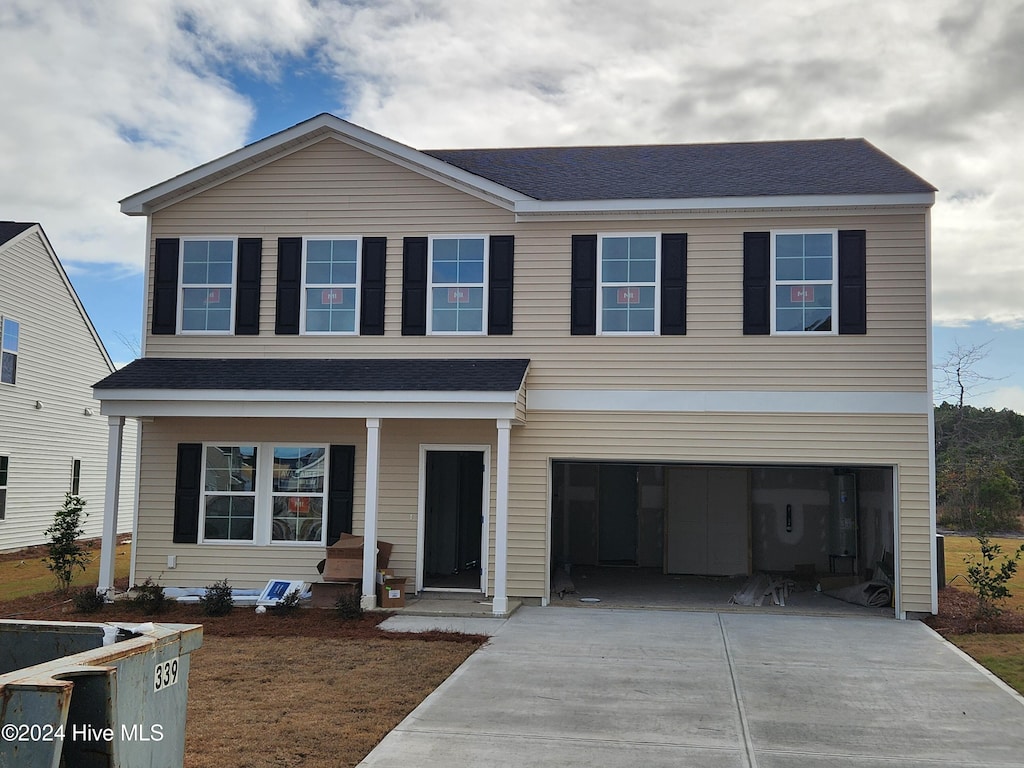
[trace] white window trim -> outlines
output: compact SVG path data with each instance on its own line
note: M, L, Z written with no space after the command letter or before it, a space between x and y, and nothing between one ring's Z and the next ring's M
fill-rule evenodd
M596 331L597 335L622 337L659 336L661 325L660 317L661 291L661 244L662 234L653 232L610 232L598 234L596 276ZM655 278L653 283L654 293L654 326L652 331L607 331L603 329L603 288L631 285L647 286L651 283L621 283L613 281L604 281L602 275L602 265L603 243L606 238L640 238L651 237L655 242Z
M770 230L770 331L772 336L824 337L838 334L838 290L839 286L838 265L838 229L797 228L797 229ZM776 281L776 239L778 235L794 235L796 234L804 235L813 234L829 234L832 238L832 279L828 281L820 280ZM798 284L831 285L831 327L829 331L777 331L777 287L781 285Z
M362 273L361 275L363 237L350 235L303 236L303 243L301 261L300 334L301 335L326 336L358 336L360 332L361 290ZM310 241L356 241L356 274L354 286L355 290L355 315L353 331L309 331L306 327L307 299L307 288L316 288L351 287L347 284L307 284L306 274L307 252L307 246Z
M237 300L237 282L239 254L238 249L238 240L237 236L217 235L207 236L188 236L179 238L177 302L177 333L184 335L202 335L225 336L234 335L235 319ZM232 276L230 285L224 284L209 284L207 288L229 288L231 292L231 304L229 326L228 330L199 330L183 328L184 298L184 291L186 287L193 288L201 286L191 284L186 286L184 280L184 258L185 242L202 242L217 241L230 241L232 245Z
M305 442L282 442L276 441L262 442L237 440L211 441L202 443L202 487L200 502L199 529L198 543L207 545L252 547L257 546L312 548L323 548L326 544L328 517L330 446L315 441ZM299 448L323 448L324 455L323 515L321 537L319 541L272 541L273 485L273 452L275 448ZM208 448L251 446L257 450L256 479L253 494L255 498L254 505L253 539L248 540L210 539L205 536L206 500L207 495L231 495L217 491L205 491L206 454ZM300 495L314 496L318 494L304 493ZM250 495L246 492L234 495Z
M3 354L8 354L13 356L15 360L15 368L14 381L8 382L0 380L0 384L8 386L17 386L17 368L20 356L21 334L21 322L9 316L0 316L0 359ZM17 332L19 349L11 350L6 347L6 339L3 333L3 322L10 322L15 324L19 327Z
M486 336L488 331L489 265L489 256L490 234L443 234L428 236L427 283L427 335L442 336ZM433 283L433 264L434 240L460 240L462 239L475 239L483 241L483 279L482 284L481 331L433 331L433 291L435 287L476 287L477 283Z

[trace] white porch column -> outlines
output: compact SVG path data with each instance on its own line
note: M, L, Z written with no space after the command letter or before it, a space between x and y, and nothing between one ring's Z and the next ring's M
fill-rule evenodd
M497 458L496 481L494 589L492 613L498 616L508 614L507 580L508 524L508 509L511 423L509 419L497 419Z
M363 574L361 605L365 609L376 608L376 569L378 498L380 450L380 437L381 419L369 417L366 421L367 431L365 499Z
M114 583L120 476L121 472L124 417L111 415L108 419L108 448L104 516L102 532L99 578L97 592L107 594L113 589Z

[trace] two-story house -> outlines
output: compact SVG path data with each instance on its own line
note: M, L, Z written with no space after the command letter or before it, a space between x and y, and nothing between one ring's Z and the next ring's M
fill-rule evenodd
M929 214L935 188L862 139L720 144L418 151L325 113L123 200L122 212L148 217L145 356L95 386L105 415L142 421L134 580L151 577L171 586L198 586L223 578L252 589L281 576L316 581L324 547L345 531L365 535L363 602L373 604L373 552L377 539L393 543L391 565L413 590L464 589L492 597L495 614L506 613L509 597L547 602L552 570L566 566L642 566L670 574L730 575L804 568L892 576L897 614L936 612L929 330Z
M92 384L116 370L42 227L38 223L0 221L0 551L44 544L46 532L69 492L85 500L84 537L101 536L107 472L108 422L100 415L100 403L93 398ZM130 424L120 460L119 492L126 501L133 497L135 460L134 426ZM121 521L121 530L130 530L130 518Z

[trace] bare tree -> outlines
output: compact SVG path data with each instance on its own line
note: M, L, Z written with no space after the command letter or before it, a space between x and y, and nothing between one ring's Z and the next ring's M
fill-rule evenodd
M944 400L950 398L958 409L962 410L968 397L975 396L982 393L977 391L976 387L998 379L984 375L978 371L978 365L987 357L991 340L980 344L965 346L954 340L954 346L942 361L934 365L938 376L936 394Z

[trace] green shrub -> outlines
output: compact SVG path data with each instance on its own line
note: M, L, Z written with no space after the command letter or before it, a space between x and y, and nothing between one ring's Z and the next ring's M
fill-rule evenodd
M204 595L199 600L202 611L206 616L222 616L230 613L234 605L232 589L226 579L222 580L206 586Z
M993 618L1001 613L1000 603L1013 595L1007 585L1016 572L1018 562L1024 550L1024 544L1015 549L1012 556L1003 556L996 565L997 558L1001 553L1001 547L998 543L992 542L983 530L976 535L981 551L981 556L970 554L963 558L967 566L967 580L978 599L978 618Z
M79 543L79 538L84 531L81 525L83 518L89 515L84 512L85 500L80 496L66 493L63 506L55 515L53 524L43 533L47 537L48 557L43 559L44 564L55 575L58 591L67 592L74 577L75 570L83 571L91 559L86 548Z
M148 577L143 583L134 586L135 596L132 601L145 615L159 614L166 606L167 599L164 593L164 588Z
M105 603L105 598L103 594L98 592L95 587L82 587L74 592L72 596L72 602L77 612L89 614L97 612L102 609Z
M287 615L292 613L300 607L300 590L296 589L288 593L282 598L278 602L275 608L276 615Z
M360 618L363 614L360 594L354 590L346 594L341 595L336 602L335 606L339 617L344 620L352 620Z

